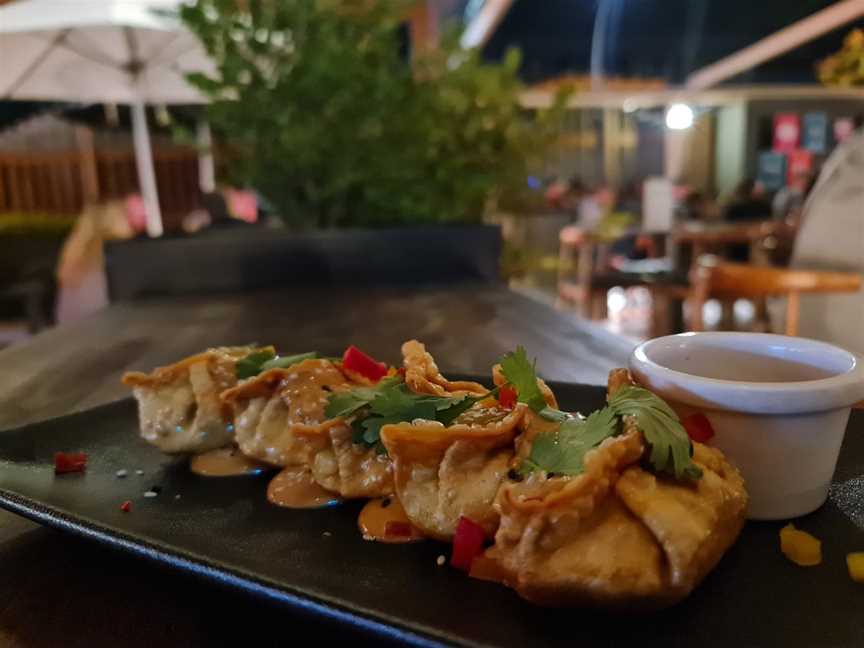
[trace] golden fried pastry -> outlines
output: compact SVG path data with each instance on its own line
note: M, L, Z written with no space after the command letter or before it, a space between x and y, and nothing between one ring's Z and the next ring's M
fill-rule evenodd
M122 382L131 388L138 403L141 435L145 440L167 453L201 452L221 447L233 441L232 415L220 401L219 394L237 383L236 362L255 350L248 347L219 347L184 359L171 365L157 368L150 373L128 372L122 377Z
M639 465L646 448L642 433L628 421L625 434L608 438L586 455L583 473L569 478L535 471L522 481L504 483L495 502L502 519L490 554L510 576L511 584L524 598L544 605L576 605L636 609L660 608L681 600L702 580L736 539L744 523L747 495L740 475L717 450L695 443L693 462L703 471L701 479L682 481L649 473Z
M381 439L393 462L396 492L412 524L428 536L444 540L452 539L461 516L468 517L492 536L498 524L498 515L492 505L500 485L507 473L513 454L513 438L527 407L521 404L511 411L496 407L484 407L479 404L461 415L448 428L436 421L419 421L385 425L381 430Z
M468 394L482 395L488 391L484 386L474 382L466 381L449 381L440 372L431 354L426 351L425 345L415 340L409 340L402 345L403 364L405 371L405 382L414 393L421 394L427 394L444 397Z
M330 394L356 387L332 361L321 359L308 359L288 368L268 370L224 392L221 397L234 413L237 445L248 456L278 466L308 466L314 478L320 485L345 497L376 497L392 493L392 470L388 459L377 455L374 449L353 445L351 428L340 418L326 418L325 409Z

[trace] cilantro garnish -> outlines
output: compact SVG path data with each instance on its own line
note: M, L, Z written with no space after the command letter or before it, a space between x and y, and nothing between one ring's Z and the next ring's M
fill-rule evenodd
M572 419L563 422L557 432L539 434L534 440L530 455L522 463L521 472L525 473L540 469L550 473L569 475L579 475L584 469L584 458L586 453L598 445L605 439L617 433L619 422L611 408L607 407L592 413L586 420Z
M539 434L534 439L530 453L520 467L521 472L528 473L538 470L565 475L578 475L584 471L584 455L607 438L618 435L623 428L623 417L633 417L635 424L643 434L651 450L647 459L650 468L657 473L666 473L678 479L699 479L703 472L691 460L691 443L676 414L665 402L649 391L639 387L629 386L618 391L609 401L607 406L593 413L585 420L565 420L557 431Z
M286 368L305 360L319 357L317 352L310 352L288 356L278 356L270 349L266 349L259 351L255 351L237 361L235 369L236 377L241 380L255 376L270 369L277 368Z
M649 462L655 471L669 474L678 479L699 479L702 474L702 470L691 461L692 445L686 432L675 413L667 403L648 390L634 386L626 386L615 393L609 402L609 407L613 409L619 417L633 416L637 426L643 434L650 448Z
M516 351L505 355L500 362L502 373L512 387L516 389L518 396L518 401L526 404L533 411L547 420L562 422L572 418L569 414L548 406L539 385L536 370L536 360L533 362L529 361L526 350L522 346L518 346Z
M259 374L261 370L261 366L266 362L275 358L276 356L272 350L266 350L256 351L251 353L237 361L235 367L235 371L237 379L245 379Z
M442 397L412 393L399 375L381 380L375 387L359 387L349 391L335 392L329 396L325 414L328 418L356 416L352 424L352 442L378 447L380 440L380 430L384 425L421 419L440 422L447 427L461 414L478 402L496 393L492 392L481 396Z
M515 352L505 355L500 362L502 372L512 387L516 389L518 396L518 401L526 404L529 408L538 413L548 406L537 382L536 363L529 361L524 347L518 346Z
M276 368L287 368L308 359L314 359L318 358L318 353L313 351L289 356L278 356L265 362L261 367L261 372Z

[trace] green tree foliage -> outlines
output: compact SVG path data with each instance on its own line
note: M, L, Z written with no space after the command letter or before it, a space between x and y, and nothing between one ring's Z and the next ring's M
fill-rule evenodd
M519 106L518 53L512 51L500 65L481 62L476 52L462 50L451 37L439 49L410 63L400 51L399 25L405 13L405 3L394 0L362 2L343 0L202 0L181 10L181 18L200 39L216 64L213 74L192 74L189 79L212 100L207 112L214 131L228 146L230 180L257 188L271 202L290 226L381 226L399 223L478 222L489 200L524 188L529 170L550 144L559 108L530 116Z

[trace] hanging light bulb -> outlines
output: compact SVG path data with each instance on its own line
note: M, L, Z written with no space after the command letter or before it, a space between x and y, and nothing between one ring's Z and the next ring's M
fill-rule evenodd
M665 121L667 128L674 130L684 130L691 127L694 121L694 114L693 110L689 105L682 103L674 103L666 110Z

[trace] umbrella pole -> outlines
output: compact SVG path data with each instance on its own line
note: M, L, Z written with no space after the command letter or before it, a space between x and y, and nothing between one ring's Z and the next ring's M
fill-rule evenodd
M146 118L146 111L143 101L137 100L131 105L134 147L140 188L145 208L147 231L150 237L157 237L162 235L163 229L156 182L149 131Z
M204 193L209 193L215 191L215 168L212 150L212 137L209 123L203 118L198 122L197 131L198 160L199 182L200 190Z

